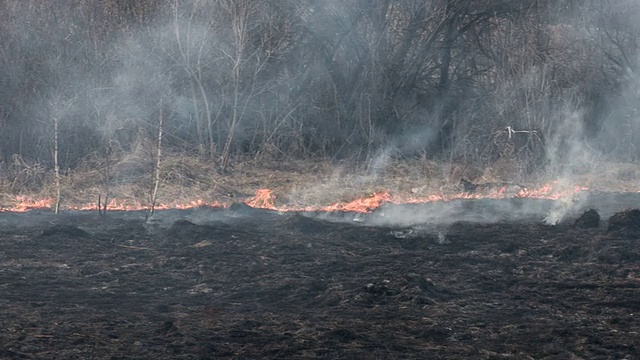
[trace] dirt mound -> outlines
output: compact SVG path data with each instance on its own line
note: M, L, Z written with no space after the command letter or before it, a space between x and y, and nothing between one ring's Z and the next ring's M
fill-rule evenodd
M174 222L170 228L165 233L166 237L174 239L186 239L197 240L210 239L215 237L229 228L229 226L221 222L204 225L196 224L187 220L179 220Z
M232 204L229 209L232 212L244 215L252 215L255 210L255 209L248 205L244 203L238 203L238 202Z
M36 236L32 238L33 243L44 249L63 248L69 250L79 250L86 247L96 246L100 241L95 241L96 237L88 232L73 225L61 224L56 224L51 226L43 228Z
M595 228L599 227L600 223L600 216L598 212L594 209L590 209L582 215L575 221L574 225L580 228Z
M608 231L616 231L630 235L635 235L640 234L640 210L636 209L629 209L624 211L616 213L609 219L608 226Z

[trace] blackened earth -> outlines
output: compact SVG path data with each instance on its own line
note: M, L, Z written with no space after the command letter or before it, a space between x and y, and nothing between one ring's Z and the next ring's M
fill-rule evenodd
M63 214L1 214L0 239L0 359L190 359L229 358L264 359L440 359L463 358L486 359L634 359L640 351L640 243L634 211L618 216L612 229L605 218L595 227L568 220L554 227L532 220L485 223L457 222L435 226L363 226L360 221L333 222L296 214L280 214L243 208L246 214L202 209L179 213L186 216L159 223L136 216L112 213L105 217L90 213Z

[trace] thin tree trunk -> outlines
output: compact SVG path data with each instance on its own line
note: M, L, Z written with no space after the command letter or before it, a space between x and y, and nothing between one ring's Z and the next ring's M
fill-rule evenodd
M58 125L59 121L57 117L53 117L54 127L54 168L55 176L56 198L55 208L54 210L55 214L58 214L60 209L61 196L60 181L60 171L58 157L59 150L58 133Z
M247 44L247 24L248 18L253 10L251 2L246 1L229 2L227 10L232 17L232 30L234 37L235 54L233 60L232 78L233 96L232 113L229 131L221 156L221 168L226 171L231 155L232 144L235 140L235 134L245 111L239 112L240 101L241 83L240 84L241 69L245 60L244 57L245 48Z
M106 150L105 179L105 196L104 201L102 204L100 194L98 200L98 207L99 215L103 216L106 215L108 203L108 199L110 191L110 154L111 150L108 146Z
M153 190L151 196L151 202L150 215L153 215L154 213L157 197L160 182L161 168L162 145L163 129L163 122L162 101L160 104L159 122L158 131L157 158L156 163L154 185Z

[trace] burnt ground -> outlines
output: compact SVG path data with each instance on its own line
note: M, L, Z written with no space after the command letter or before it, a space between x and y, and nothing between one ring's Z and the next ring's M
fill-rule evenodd
M120 213L101 218L95 214L0 214L0 298L0 359L162 359L257 358L441 359L462 358L489 359L635 359L640 351L640 242L633 220L608 230L606 220L593 224L594 217L553 226L530 220L487 223L457 222L446 226L374 227L355 222L336 223L295 214L279 214L242 208L229 211L204 210L198 225L185 219L157 224Z

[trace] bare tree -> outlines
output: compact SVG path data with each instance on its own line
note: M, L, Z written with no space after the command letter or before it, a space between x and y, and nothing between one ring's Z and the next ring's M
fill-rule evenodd
M256 55L257 51L252 52L248 47L249 43L249 32L251 31L252 19L257 9L256 2L249 0L220 0L220 6L228 14L231 24L233 51L225 53L231 63L231 96L232 100L231 107L231 118L227 138L224 145L221 156L221 167L224 171L228 165L230 158L232 145L238 128L245 114L249 99L241 99L243 67L250 58Z
M63 88L77 94L73 109L58 118L58 170L62 177L65 167L75 167L90 150L113 139L126 152L139 128L146 137L154 138L158 98L174 113L163 116L164 150L197 150L226 169L236 154L272 154L279 157L312 156L369 160L383 147L389 154L490 163L509 152L489 144L509 127L519 134L544 134L545 139L558 133L563 109L582 109L587 138L614 137L609 129L623 127L627 129L613 145L610 154L623 157L625 147L638 147L635 86L640 30L633 21L640 11L636 1L539 0L524 2L501 0L347 0L343 1L241 0L192 1L162 0L128 3L120 1L66 0L55 4L32 0L1 2L0 82L0 111L5 118L0 151L6 160L17 154L30 163L48 164L54 131L32 119L52 118L41 110L47 107L48 95ZM27 18L32 26L25 30L17 19ZM61 93L61 103L75 96ZM105 89L95 97L90 89ZM101 111L89 111L97 101Z
M216 137L214 133L214 127L222 107L214 118L210 97L214 95L209 89L205 88L205 71L212 71L202 63L210 61L210 45L215 42L213 31L215 26L211 21L203 26L195 26L196 14L206 10L207 4L200 1L193 2L190 9L183 11L177 0L172 3L172 8L174 20L174 32L180 57L179 63L186 73L188 78L195 119L196 131L200 144L208 143L208 150L212 160L215 156L216 150ZM188 12L184 16L182 12ZM206 141L204 135L206 133Z

